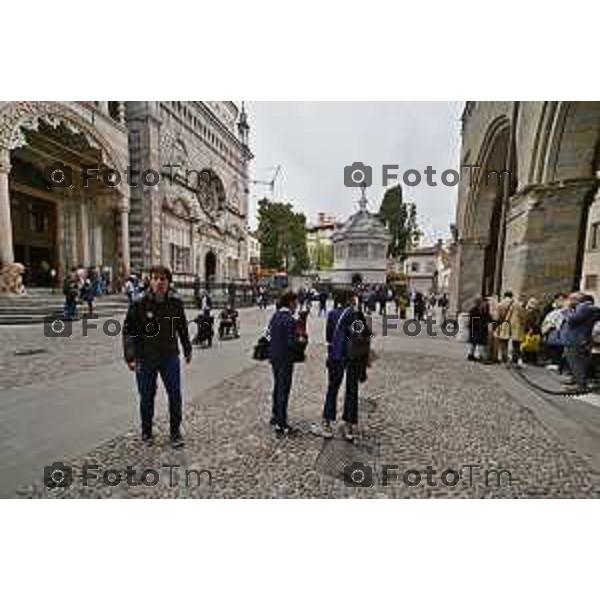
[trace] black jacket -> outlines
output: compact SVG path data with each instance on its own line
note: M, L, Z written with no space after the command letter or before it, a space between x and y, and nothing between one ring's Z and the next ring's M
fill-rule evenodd
M177 338L179 338L185 357L191 357L192 350L183 303L180 297L172 292L168 292L163 302L157 302L153 293L149 292L135 300L129 309L124 323L123 334L124 355L127 362L136 359L153 359L158 360L173 355L179 355L179 348Z

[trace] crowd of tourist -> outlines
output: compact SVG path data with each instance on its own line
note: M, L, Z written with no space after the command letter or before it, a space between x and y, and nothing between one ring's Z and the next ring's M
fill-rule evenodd
M477 298L469 312L469 346L468 359L489 364L498 362L521 367L525 362L540 364L565 375L565 384L574 386L577 393L587 393L591 363L595 326L600 320L600 309L596 307L592 296L579 292L567 294L557 293L548 305L544 306L534 297L526 299L516 297L508 290L499 302L492 298Z
M63 311L63 315L65 319L73 319L76 317L78 301L85 304L89 315L94 314L94 305L96 298L109 293L111 283L109 274L105 271L99 271L94 268L73 267L63 280L63 293L65 300Z

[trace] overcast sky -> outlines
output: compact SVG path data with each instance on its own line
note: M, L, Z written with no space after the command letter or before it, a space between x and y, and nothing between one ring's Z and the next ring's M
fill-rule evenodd
M399 164L398 176L408 169L416 169L423 173L428 164L436 170L437 187L428 187L424 174L421 184L411 188L403 186L404 196L416 201L420 224L429 242L449 235L448 226L454 219L458 186L449 187L441 184L440 175L446 169L458 169L460 140L460 116L464 102L247 102L251 129L251 148L255 156L250 169L251 179L270 180L276 166L283 167L275 185L275 200L290 200L296 208L303 211L310 222L316 221L318 211L345 218L356 210L359 191L344 186L344 167L358 160L373 168L373 184L367 192L370 211L377 211L383 195L382 164ZM250 189L251 227L256 225L255 215L257 200L270 193L268 186L253 184Z

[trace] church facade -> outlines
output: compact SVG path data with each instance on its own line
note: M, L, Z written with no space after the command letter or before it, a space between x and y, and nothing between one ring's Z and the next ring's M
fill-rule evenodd
M599 192L600 152L600 102L532 102L467 102L462 119L461 175L456 221L456 242L452 281L452 299L455 310L466 311L476 296L498 294L510 290L519 295L547 298L555 293L583 289L599 297L598 270L600 263L600 197Z
M160 173L160 182L155 186L141 185L131 191L131 254L132 268L143 272L153 263L162 262L170 266L176 275L197 275L205 282L243 280L248 278L248 165L252 156L248 147L248 126L245 113L234 102L129 102L126 107L132 168L138 173L150 170Z
M249 128L244 109L233 102L163 102L77 101L69 102L0 102L0 268L15 272L9 265L24 264L27 286L47 285L49 269L56 269L60 278L72 267L81 266L109 270L113 278L123 279L131 270L145 272L153 263L166 263L180 276L198 276L207 281L245 280L248 275L247 240L248 201L248 164L252 156L248 147Z

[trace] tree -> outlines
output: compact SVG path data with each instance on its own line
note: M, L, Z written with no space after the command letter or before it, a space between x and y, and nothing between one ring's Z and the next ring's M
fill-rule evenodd
M306 243L306 218L304 214L294 212L291 203L274 202L265 198L259 201L258 220L258 236L261 246L261 267L269 269L283 269L292 274L297 274L308 268L309 261Z
M416 206L413 202L403 200L402 188L399 184L385 191L378 215L381 220L386 224L390 232L392 238L390 243L388 252L389 256L399 260L403 260L411 246L418 244L421 234L418 228Z

